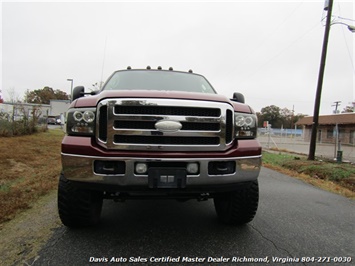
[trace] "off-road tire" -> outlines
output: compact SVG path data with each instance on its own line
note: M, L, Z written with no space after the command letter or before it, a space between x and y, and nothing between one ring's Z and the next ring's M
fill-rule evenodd
M216 212L219 219L224 223L232 225L242 225L252 221L256 213L258 206L259 195L258 180L249 182L242 186L237 190L232 192L216 195L214 198L214 203Z
M82 189L75 187L73 183L64 177L63 173L61 173L59 181L58 190L58 208L59 216L63 224L68 227L79 227L90 226L95 225L99 223L103 201L103 197L101 192Z

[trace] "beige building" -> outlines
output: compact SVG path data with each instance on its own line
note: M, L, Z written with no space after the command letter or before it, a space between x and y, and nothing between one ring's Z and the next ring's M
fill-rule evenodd
M355 145L355 113L341 113L343 114L323 115L319 116L319 124L318 128L317 141L323 143L335 143L336 139L336 126L338 126L339 138L341 144L346 144ZM303 126L303 136L305 141L310 141L313 121L313 116L308 116L299 120L295 125Z

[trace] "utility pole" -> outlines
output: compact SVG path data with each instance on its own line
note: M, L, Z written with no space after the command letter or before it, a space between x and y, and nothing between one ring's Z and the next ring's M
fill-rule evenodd
M313 121L311 135L311 139L309 151L308 160L315 160L315 156L316 144L318 129L319 113L322 89L324 73L326 60L327 50L329 35L331 23L331 19L333 4L333 0L329 0L328 6L326 6L326 10L328 10L325 30L323 43L321 60L320 65L316 95L314 108Z
M337 101L333 103L335 104L331 106L335 106L334 114L337 114L338 112L338 106L340 105L341 101Z
M293 138L293 131L294 117L294 104L293 106L291 120L291 138ZM296 136L296 131L295 134Z

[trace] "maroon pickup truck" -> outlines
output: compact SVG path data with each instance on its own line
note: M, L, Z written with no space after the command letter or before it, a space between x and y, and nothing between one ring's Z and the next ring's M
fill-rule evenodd
M99 92L85 94L83 86L76 87L73 92L73 101L67 112L66 123L66 135L62 142L62 172L60 176L58 191L58 203L59 215L63 224L69 227L77 227L97 224L100 218L103 199L122 201L130 199L175 199L183 201L191 199L204 200L213 198L217 215L222 222L235 225L248 223L254 218L258 205L258 177L261 165L261 147L256 138L257 132L257 118L253 110L244 103L244 95L235 92L232 99L217 94L206 78L191 71L185 72L158 69L128 69L114 72Z

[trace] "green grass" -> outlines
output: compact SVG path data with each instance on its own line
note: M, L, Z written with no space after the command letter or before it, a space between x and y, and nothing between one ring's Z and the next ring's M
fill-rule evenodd
M264 163L281 166L290 170L297 171L298 173L302 173L310 175L317 175L317 177L322 179L334 181L340 181L351 177L355 177L355 166L348 164L340 164L331 162L321 161L309 161L304 157L287 154L263 153L263 159Z
M350 164L340 164L335 162L325 161L310 161L304 156L288 154L263 152L263 164L268 167L278 169L285 169L301 175L307 175L314 179L319 179L332 182L349 190L354 192L355 174L355 166Z

